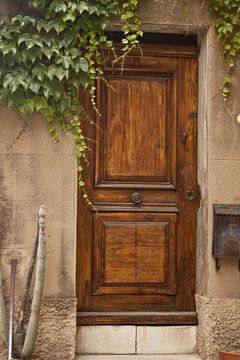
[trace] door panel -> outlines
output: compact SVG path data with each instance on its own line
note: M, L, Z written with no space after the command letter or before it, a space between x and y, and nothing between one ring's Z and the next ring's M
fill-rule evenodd
M143 45L143 57L134 52L126 58L123 72L120 64L112 68L111 60L106 64L105 75L108 85L98 80L97 87L97 104L102 116L90 115L95 118L96 126L91 126L85 121L85 133L87 138L94 140L89 142L92 150L89 156L89 165L85 170L86 187L94 209L85 204L79 189L78 206L78 251L77 272L78 324L102 324L106 323L147 324L196 323L194 296L195 292L195 258L196 216L199 200L197 181L197 49L190 47L175 47ZM89 111L89 99L82 94L86 107Z
M98 212L95 217L94 248L96 259L93 273L94 295L113 294L151 294L162 293L175 294L175 234L176 214L130 213L104 213Z
M102 115L98 121L98 127L102 129L102 133L98 133L97 140L97 152L96 187L120 187L129 188L136 187L175 188L176 182L176 86L177 64L176 60L171 60L172 66L164 69L166 60L162 59L155 65L162 69L159 77L154 72L150 74L148 68L139 70L138 64L132 64L131 68L125 70L123 75L108 74L106 70L106 77L109 87L99 83L98 105Z

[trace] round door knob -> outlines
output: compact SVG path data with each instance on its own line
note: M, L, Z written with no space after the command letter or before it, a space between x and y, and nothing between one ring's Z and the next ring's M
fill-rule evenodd
M134 204L138 204L141 203L142 199L142 197L140 193L136 192L131 195L131 199Z

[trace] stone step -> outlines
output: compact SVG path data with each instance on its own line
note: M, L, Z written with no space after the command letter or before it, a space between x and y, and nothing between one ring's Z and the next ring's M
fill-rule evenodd
M76 353L80 355L101 355L105 354L118 355L128 355L137 356L148 355L192 354L196 352L196 326L112 326L86 326L78 327L77 338L77 349ZM133 359L145 359L143 358L133 357Z
M76 360L202 360L195 354L182 354L178 355L78 355L76 356Z

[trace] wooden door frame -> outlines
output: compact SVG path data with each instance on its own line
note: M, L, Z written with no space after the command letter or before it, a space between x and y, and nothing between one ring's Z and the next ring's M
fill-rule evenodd
M122 314L118 312L114 313L106 313L108 312L98 313L92 312L92 316L89 316L89 313L81 312L81 320L78 316L78 324L117 324L157 324L161 325L172 324L196 324L196 311L176 311L156 312L152 312L148 313L139 311L141 312L132 312L128 314L124 313ZM188 47L181 46L182 52L174 52L171 46L163 46L161 56L171 56L188 57L198 57L198 48L186 46ZM78 252L77 259L79 259L79 254L86 249L81 248L78 243ZM86 218L86 221L91 221L91 216L90 212L85 214ZM87 259L85 259L81 266L87 265ZM77 281L77 287L81 281L78 276ZM84 102L88 103L88 99L85 98ZM82 229L78 228L78 235ZM78 194L78 196L81 196L81 190ZM177 316L177 322L175 321ZM159 48L158 53L159 55ZM92 164L93 167L93 161Z

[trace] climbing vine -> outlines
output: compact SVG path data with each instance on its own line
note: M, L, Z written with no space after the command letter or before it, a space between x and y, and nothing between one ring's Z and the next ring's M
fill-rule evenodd
M227 76L225 76L223 80L222 93L225 103L228 99L232 82L232 75L236 65L236 61L240 52L240 4L239 0L212 0L209 7L210 11L215 13L217 17L215 24L216 30L220 41L222 46L222 57L227 69Z
M119 15L121 19L123 36L122 43L122 55L127 54L138 42L143 33L139 30L140 22L138 11L138 0L43 0L11 0L18 8L15 13L7 16L1 14L0 21L0 102L8 107L15 107L24 115L30 115L35 112L40 113L47 120L48 128L54 142L58 141L58 134L59 130L71 132L75 142L77 163L79 174L79 185L85 187L81 174L82 170L81 160L86 156L87 147L81 126L83 111L78 95L79 87L89 92L93 106L96 110L95 99L95 80L103 77L103 48L114 52L114 43L106 36L106 29L110 22L113 15Z

